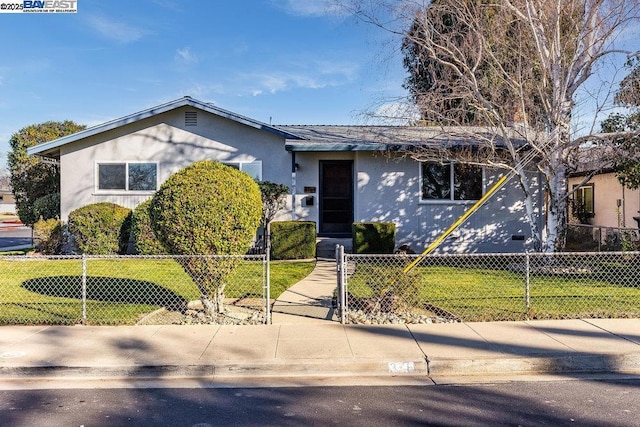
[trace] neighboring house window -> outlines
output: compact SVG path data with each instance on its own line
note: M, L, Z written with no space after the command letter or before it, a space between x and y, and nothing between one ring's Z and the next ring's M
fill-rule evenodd
M251 162L224 162L224 164L230 166L247 173L256 181L262 181L262 161L258 160Z
M97 190L103 190L136 191L144 192L157 190L157 163L141 162L125 162L121 163L97 163Z
M423 162L421 165L421 199L427 201L456 201L477 200L481 198L483 193L483 172L482 167L460 163L447 163Z
M574 185L575 193L575 213L579 218L586 217L593 217L595 212L594 199L594 184L588 184L583 186Z

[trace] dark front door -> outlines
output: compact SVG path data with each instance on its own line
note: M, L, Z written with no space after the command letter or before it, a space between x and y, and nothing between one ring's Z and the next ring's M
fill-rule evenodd
M319 234L327 236L350 236L353 219L353 161L320 161L320 202L319 207L320 211Z

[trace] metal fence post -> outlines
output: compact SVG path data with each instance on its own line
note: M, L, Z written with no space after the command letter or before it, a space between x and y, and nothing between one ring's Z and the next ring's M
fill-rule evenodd
M528 319L530 308L530 254L527 252L525 255L525 263L526 285L526 290L525 288L526 296L526 307L527 317Z
M341 324L346 324L346 309L347 311L346 302L345 275L344 274L345 270L344 255L344 246L340 245L336 245L336 257L337 273L338 295L337 300L338 304L338 308L340 316L340 320Z
M82 258L82 269L81 288L82 310L82 323L86 325L87 317L87 311L86 313L87 305L87 258L83 253Z
M266 276L265 281L265 305L266 313L265 324L272 324L271 316L270 295L270 243L267 243L266 253L264 258L266 263L265 272ZM269 242L269 240L266 241Z

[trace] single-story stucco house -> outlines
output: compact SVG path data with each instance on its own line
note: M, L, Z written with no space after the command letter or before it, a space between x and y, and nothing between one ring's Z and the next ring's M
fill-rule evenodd
M66 221L70 212L84 205L99 202L112 202L131 208L151 197L156 189L173 173L193 162L205 159L218 160L247 172L256 179L286 184L290 189L286 207L275 220L304 220L316 222L318 236L350 236L351 223L375 221L394 222L397 228L397 245L408 244L416 251L421 251L464 212L500 176L501 172L460 164L418 162L397 149L408 144L442 143L442 131L423 127L373 126L277 126L263 123L188 97L184 97L30 148L27 153L57 159L61 169L61 220ZM522 192L517 181L513 180L504 187L441 246L440 250L450 252L519 252L528 248L531 238L525 215ZM536 201L539 213L543 204L543 195L537 190Z

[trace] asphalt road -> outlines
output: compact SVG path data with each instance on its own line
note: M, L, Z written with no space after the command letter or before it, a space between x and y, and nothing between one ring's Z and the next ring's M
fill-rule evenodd
M571 380L547 382L521 382L464 386L249 388L215 389L110 389L80 390L76 389L0 391L0 426L194 426L201 427L223 425L319 425L336 424L352 426L438 425L601 426L640 426L640 380L618 380L602 381Z
M24 226L20 226L16 227L13 226L9 227L0 227L0 249L9 247L25 245L32 245L32 232L31 228Z

